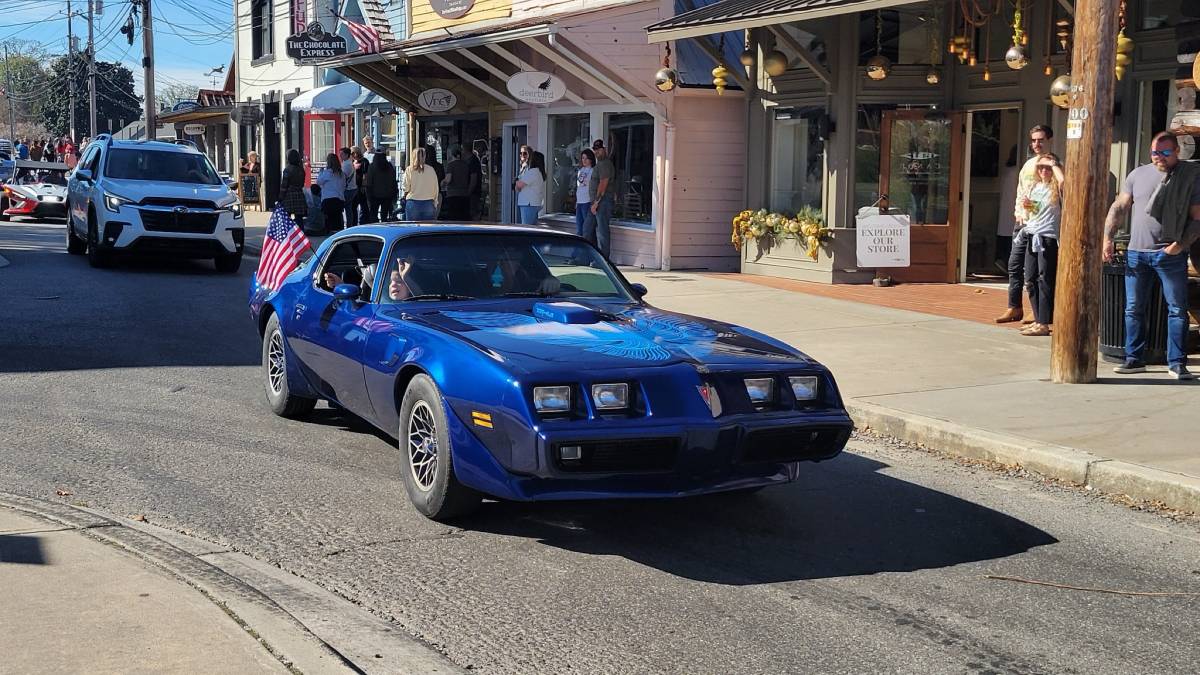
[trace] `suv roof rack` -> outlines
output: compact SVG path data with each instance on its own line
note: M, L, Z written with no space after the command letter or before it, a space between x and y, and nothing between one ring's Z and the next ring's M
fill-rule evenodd
M111 133L101 133L92 138L92 142L99 141L104 141L107 145L111 145L114 139Z

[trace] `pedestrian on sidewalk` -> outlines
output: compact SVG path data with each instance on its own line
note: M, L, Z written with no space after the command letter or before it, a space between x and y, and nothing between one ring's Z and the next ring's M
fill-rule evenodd
M445 220L458 222L468 222L470 218L471 170L470 165L463 157L463 152L461 146L456 146L451 149L451 160L446 166L446 174L442 183L446 196Z
M575 219L577 235L581 237L585 236L585 227L591 214L591 194L589 190L591 177L596 163L596 157L594 152L587 148L583 148L580 155L576 179L576 210Z
M341 161L341 167L345 183L343 200L344 204L345 227L352 227L358 224L356 200L358 193L355 165L352 156L351 147L342 147L339 152L339 157Z
M1146 343L1145 318L1153 275L1161 280L1162 292L1169 309L1167 325L1167 356L1170 375L1176 379L1189 380L1194 377L1187 369L1186 341L1188 328L1187 251L1200 235L1200 165L1180 161L1178 139L1171 132L1161 132L1154 137L1151 147L1151 164L1138 167L1128 174L1122 190L1112 205L1105 222L1103 256L1105 261L1111 261L1115 252L1114 238L1126 215L1132 213L1130 235L1127 253L1125 328L1125 362L1113 370L1118 374L1139 373L1146 370L1143 356Z
M436 219L439 191L437 173L426 164L426 148L419 147L411 151L410 162L403 175L403 193L405 201L405 220L409 221L430 222Z
M371 161L357 145L351 151L354 168L355 183L357 192L355 198L355 206L358 212L356 221L361 224L369 224L374 222L369 211L368 201L364 184L365 177Z
M1026 215L1021 234L1027 243L1027 250L1024 263L1025 281L1034 320L1021 334L1028 336L1049 336L1053 318L1058 252L1058 242L1061 214L1061 200L1064 175L1057 157L1051 153L1044 153L1038 157L1035 167L1037 179L1026 195L1023 204Z
M399 192L397 184L395 167L389 159L385 150L381 147L374 154L364 180L363 185L369 201L368 210L374 223L388 221L394 219L395 203Z
M1013 209L1017 229L1013 236L1008 263L1008 309L995 320L996 324L1020 321L1031 324L1033 317L1025 320L1021 294L1025 281L1024 265L1028 247L1028 240L1022 233L1026 213L1024 207L1025 198L1037 179L1036 165L1040 156L1049 151L1050 140L1053 136L1053 129L1047 125L1039 124L1031 128L1029 133L1031 157L1023 165L1018 176L1018 184Z
M589 181L589 195L591 199L590 216L585 223L585 238L595 244L606 259L610 255L610 222L614 207L615 183L614 185L615 169L603 140L598 139L594 141L592 149L596 158L596 163Z
M286 155L286 163L281 178L279 200L293 221L302 227L305 221L308 211L308 207L304 192L305 184L305 172L299 151L291 148Z
M326 229L331 232L339 231L344 228L344 217L346 177L342 170L342 162L337 154L329 153L326 158L326 165L317 176L316 183L321 187L321 209L325 217Z
M546 173L543 153L534 151L527 144L520 148L520 156L522 164L515 186L517 193L517 203L520 223L526 225L532 225L536 224L544 202Z

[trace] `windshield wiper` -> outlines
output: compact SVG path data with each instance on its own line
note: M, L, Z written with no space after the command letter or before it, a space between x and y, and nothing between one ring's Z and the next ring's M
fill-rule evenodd
M454 294L418 294L404 299L404 301L438 300L472 300L477 298L473 296Z
M529 291L527 292L512 292L504 293L499 297L550 297L552 294L539 291Z

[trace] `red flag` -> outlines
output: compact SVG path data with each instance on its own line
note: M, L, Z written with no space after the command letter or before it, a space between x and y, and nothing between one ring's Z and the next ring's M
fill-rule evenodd
M280 207L275 209L269 221L259 265L256 275L257 284L275 291L286 276L298 266L300 253L306 248L311 248L311 244L296 222L292 221L284 209Z
M343 17L338 16L345 24L360 47L362 53L377 53L381 51L382 41L380 34L375 28L369 25L355 22Z

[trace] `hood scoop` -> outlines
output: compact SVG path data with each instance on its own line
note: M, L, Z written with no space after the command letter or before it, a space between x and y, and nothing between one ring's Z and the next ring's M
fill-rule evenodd
M592 324L599 323L604 317L604 313L592 308L572 302L538 302L533 305L532 312L533 316L540 320L568 324Z

